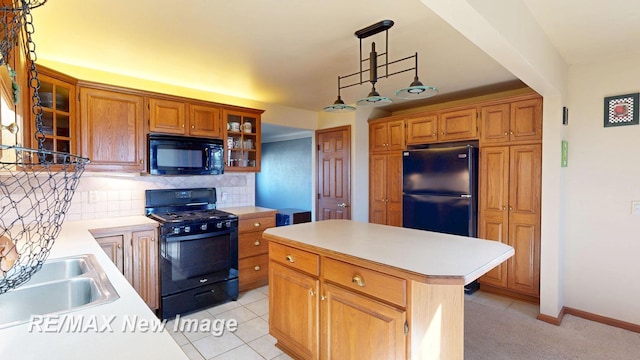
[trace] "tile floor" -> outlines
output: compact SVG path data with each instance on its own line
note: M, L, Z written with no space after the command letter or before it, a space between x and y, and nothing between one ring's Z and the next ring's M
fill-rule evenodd
M268 318L269 314L268 301L268 286L241 293L237 301L227 303L194 313L183 317L189 319L236 319L238 323L237 331L233 332L225 331L222 336L215 336L209 331L203 332L197 331L173 332L174 324L169 321L167 328L176 342L180 345L189 358L193 360L216 360L231 359L254 360L273 359L282 360L291 358L275 347L275 338L268 334ZM506 311L521 313L534 318L538 315L539 306L480 291L476 291L473 295L465 295L465 301L471 301Z

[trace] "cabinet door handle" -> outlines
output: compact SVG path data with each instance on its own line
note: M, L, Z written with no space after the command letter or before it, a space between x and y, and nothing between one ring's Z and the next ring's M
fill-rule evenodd
M195 126L193 125L190 127L193 129L195 129Z
M515 133L512 131L510 131L510 134L513 135Z
M261 269L262 268L258 265L257 264L254 268L254 271L260 271Z
M117 248L122 248L122 244L118 243L117 246Z
M323 301L326 300L326 296L323 295L322 294L320 298L322 302Z
M287 261L291 263L294 263L295 261L295 260L293 256L294 255L287 255L286 258Z
M445 132L442 132L441 135L445 135Z
M261 244L260 241L255 241L254 244L254 246L259 246Z
M315 295L315 291L314 293L313 289L310 289L309 291L309 295L312 296L314 296Z
M505 131L504 136L508 136L509 135L507 131L506 133Z
M255 222L254 224L254 228L255 226L256 228L261 226L261 223L259 222Z
M353 283L361 287L364 287L365 285L364 279L359 275L355 275L352 279L352 283Z
M513 207L509 206L509 210L512 211L513 209Z

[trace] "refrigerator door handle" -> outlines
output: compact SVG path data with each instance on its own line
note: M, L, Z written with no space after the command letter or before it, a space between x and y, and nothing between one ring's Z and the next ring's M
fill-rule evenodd
M470 194L464 194L459 196L462 198L472 198L472 195Z

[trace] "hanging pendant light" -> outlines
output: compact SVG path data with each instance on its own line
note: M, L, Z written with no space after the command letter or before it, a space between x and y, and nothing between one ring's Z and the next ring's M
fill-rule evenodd
M409 86L409 87L397 90L395 94L397 98L406 99L421 99L430 97L435 95L438 93L438 89L434 87L430 86L426 86L419 80L418 75L418 55L416 51L415 56L415 74L413 82Z
M331 105L325 106L323 109L324 112L338 113L351 112L356 110L355 106L346 105L342 99L341 100L340 91L341 87L340 86L340 76L338 76L338 93L337 100Z
M389 98L378 95L380 94L375 90L375 83L371 91L366 98L356 101L356 105L360 106L373 107L381 106L390 104L393 101Z

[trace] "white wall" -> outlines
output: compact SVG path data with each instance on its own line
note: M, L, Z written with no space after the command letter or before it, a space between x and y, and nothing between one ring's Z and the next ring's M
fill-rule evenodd
M631 215L631 200L640 200L640 125L603 128L603 97L640 92L640 55L630 55L625 58L606 63L570 67L569 78L569 123L568 128L569 154L566 193L566 232L564 274L565 302L566 306L640 325L640 216Z

